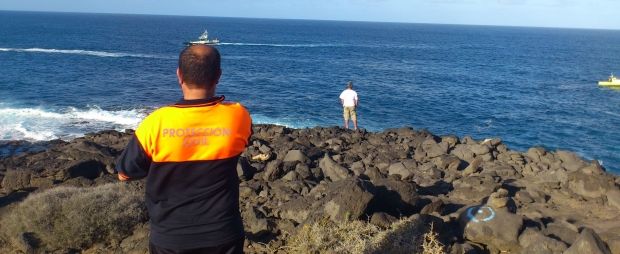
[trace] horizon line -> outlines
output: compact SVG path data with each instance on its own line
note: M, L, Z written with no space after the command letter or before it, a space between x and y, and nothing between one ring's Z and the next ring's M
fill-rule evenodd
M52 11L30 10L12 10L0 9L0 11L13 12L47 13L76 14L88 14L111 15L126 15L149 16L189 17L220 18L256 19L277 20L315 21L344 22L375 23L404 24L433 25L471 26L494 27L519 28L551 29L591 30L614 31L620 31L620 28L607 28L585 27L573 27L551 26L535 26L513 25L476 24L474 23L436 23L418 22L396 21L359 20L320 19L290 18L262 17L228 16L212 16L183 14L170 14L148 13L130 13L108 12L91 12L69 11Z

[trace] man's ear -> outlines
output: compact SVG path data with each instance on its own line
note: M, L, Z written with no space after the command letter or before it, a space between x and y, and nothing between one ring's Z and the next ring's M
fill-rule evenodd
M222 74L222 70L220 68L216 74L215 82L214 85L217 85L218 84Z
M179 68L177 68L176 73L178 80L180 86L183 82L182 78L182 74Z

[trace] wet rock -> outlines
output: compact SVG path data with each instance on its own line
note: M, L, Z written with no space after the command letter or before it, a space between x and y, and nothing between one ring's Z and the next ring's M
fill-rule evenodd
M584 228L576 240L563 254L581 254L585 253L592 254L611 254L611 252L604 242L600 238L593 230L588 228Z

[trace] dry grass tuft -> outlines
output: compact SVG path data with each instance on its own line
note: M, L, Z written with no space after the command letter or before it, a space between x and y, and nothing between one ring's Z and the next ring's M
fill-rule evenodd
M359 221L335 223L327 219L325 219L319 222L309 225L303 225L301 229L287 241L286 251L290 253L362 253L372 245L372 240L381 229L371 224Z
M438 235L434 230L434 226L435 225L431 224L429 232L425 233L423 237L422 248L422 254L442 254L446 253L445 250L444 246L438 239Z
M91 188L59 187L41 193L33 194L8 212L0 221L0 234L8 243L19 243L25 233L35 238L38 246L32 246L41 251L80 249L90 246L95 243L115 241L119 241L131 233L136 224L147 221L147 215L142 192L131 185L124 183L114 183Z
M301 229L287 241L287 245L283 248L290 253L342 253L359 254L382 253L406 253L441 254L445 253L442 245L438 240L438 234L433 231L432 226L430 232L424 233L425 227L418 220L412 219L403 219L391 225L389 229L383 230L371 224L360 221L355 221L335 223L326 219L317 223L307 225L303 225Z

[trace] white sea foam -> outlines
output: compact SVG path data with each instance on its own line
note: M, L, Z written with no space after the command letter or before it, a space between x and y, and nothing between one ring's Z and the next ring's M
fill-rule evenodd
M123 130L129 128L135 128L146 115L146 109L122 110L108 111L95 106L84 109L79 109L71 107L55 111L39 108L16 108L4 107L0 108L0 140L48 140L60 138L65 139L69 139L81 136L85 133L109 129Z
M334 44L275 44L255 43L220 43L220 45L241 46L254 46L275 47L335 47L340 46L342 45Z
M172 57L167 57L155 55L147 54L140 54L117 52L112 52L98 51L75 49L56 49L34 48L0 48L0 51L5 52L23 52L38 53L61 54L67 54L84 55L102 57L111 57L118 58L125 57L148 58L159 58L168 59Z
M266 116L259 114L252 114L252 122L256 124L270 124L279 125L291 128L310 128L320 125L310 120L304 120L289 118L275 118Z

